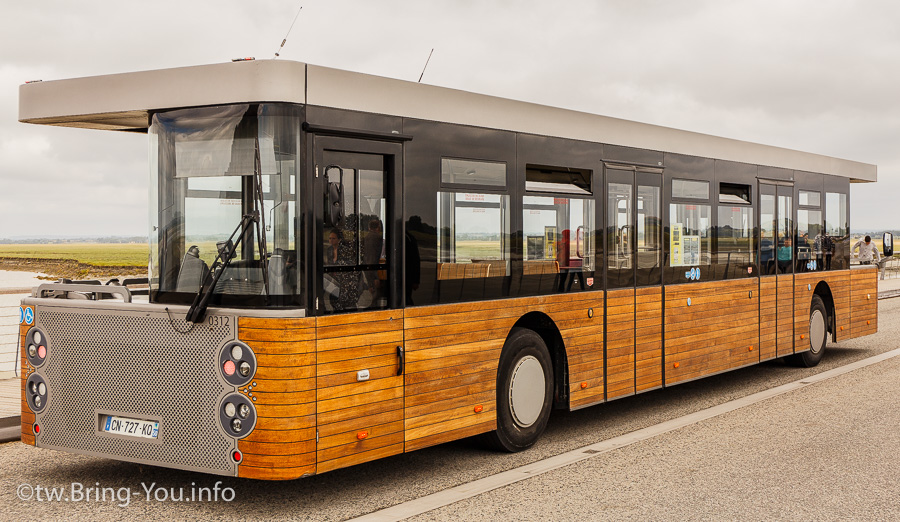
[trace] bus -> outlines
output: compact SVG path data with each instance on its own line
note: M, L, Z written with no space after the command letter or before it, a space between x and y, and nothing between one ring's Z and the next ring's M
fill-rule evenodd
M827 344L877 332L877 282L874 267L850 267L849 184L876 181L875 165L303 63L277 60L246 61L21 84L19 120L28 123L147 134L149 141L149 257L147 290L128 282L64 281L39 285L21 304L22 442L38 447L206 473L271 480L300 478L476 435L500 451L522 451L537 441L554 409L575 410L779 358L804 367L819 363Z

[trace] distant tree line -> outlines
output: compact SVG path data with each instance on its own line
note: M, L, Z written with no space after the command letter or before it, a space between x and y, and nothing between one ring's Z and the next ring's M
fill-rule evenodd
M0 244L56 244L79 243L94 243L117 244L129 244L133 243L146 244L148 241L146 236L107 236L105 237L60 238L20 238L10 239L0 238Z

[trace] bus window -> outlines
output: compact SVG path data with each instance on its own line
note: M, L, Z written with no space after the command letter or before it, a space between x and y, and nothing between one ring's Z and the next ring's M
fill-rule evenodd
M779 194L777 198L777 217L776 262L777 272L783 274L792 272L793 264L793 248L792 235L793 231L792 212L792 196L788 196Z
M755 262L752 240L753 226L753 209L749 206L729 206L719 205L718 213L716 264L724 268L724 273L726 278L754 275L752 271L748 272L747 268L752 267Z
M593 243L594 221L594 202L590 200L544 196L526 196L523 200L523 249L524 255L523 276L552 275L552 278L542 277L537 279L550 282L546 286L549 293L557 274L561 274L557 291L570 291L575 280L579 281L579 288L583 288L583 278L577 278L576 273L593 271L594 248Z
M383 308L387 306L389 295L389 282L387 278L387 254L388 238L385 233L384 223L388 222L384 159L380 154L356 154L325 151L324 158L327 164L341 166L326 170L326 181L330 183L341 183L343 187L343 206L345 217L339 225L323 229L324 265L324 307L327 312L372 308Z
M510 245L509 238L509 196L498 194L439 192L437 196L438 216L438 280L455 279L465 279L504 276L509 274Z
M825 263L825 270L849 269L849 223L847 194L834 192L826 192L825 235L828 240L823 246L823 252Z
M659 269L661 265L662 252L660 187L655 186L638 185L637 214L637 269Z
M826 247L821 223L822 215L821 210L797 209L797 249L796 272L816 271L825 269L824 251Z
M776 239L775 194L760 194L760 269L763 275L775 275Z
M243 105L167 111L154 114L149 132L151 143L151 173L154 177L152 200L158 211L151 218L155 233L151 235L151 291L154 301L191 304L219 253L217 243L224 242L247 214L257 213L257 221L233 242L237 247L234 258L222 272L211 298L211 304L297 306L302 291L296 255L296 129L291 124L295 109L275 104Z
M670 267L698 267L702 265L711 265L711 209L710 205L671 203L670 208Z
M608 251L607 255L608 261L608 268L616 270L633 268L633 246L632 237L635 231L631 220L633 196L632 198L633 186L625 183L608 183Z

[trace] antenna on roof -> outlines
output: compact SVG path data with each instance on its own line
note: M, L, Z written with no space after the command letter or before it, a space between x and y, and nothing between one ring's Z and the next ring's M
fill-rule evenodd
M432 48L425 65L421 74L418 80L418 83L421 83L425 70L426 69L434 50L434 48Z
M276 51L273 59L277 59L280 55L280 52L286 43L288 37L295 23L299 16L300 12L302 9L302 5L298 10L292 23L289 29L277 51Z

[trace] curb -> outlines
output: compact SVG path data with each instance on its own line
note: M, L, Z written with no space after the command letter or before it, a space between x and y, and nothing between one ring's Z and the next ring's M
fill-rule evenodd
M13 416L0 419L0 443L20 440L21 436L21 416Z

